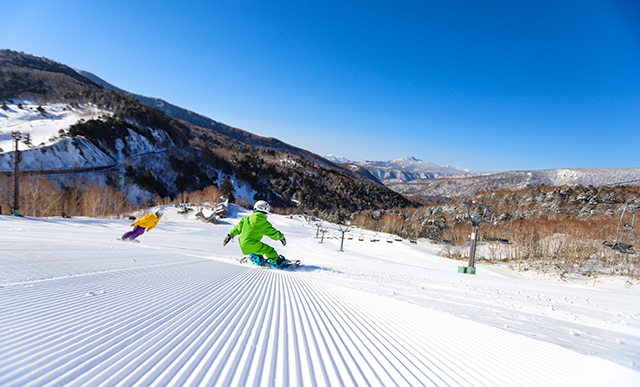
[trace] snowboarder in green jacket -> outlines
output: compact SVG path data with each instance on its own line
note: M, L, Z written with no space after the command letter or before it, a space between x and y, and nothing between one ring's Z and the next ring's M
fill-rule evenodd
M240 235L239 242L243 254L251 254L251 260L256 264L261 265L265 263L264 256L272 267L277 268L283 267L287 261L283 256L278 254L274 248L260 241L265 235L274 240L279 240L285 246L286 240L283 234L272 226L265 216L270 212L270 206L266 201L260 200L255 203L253 214L248 217L243 218L230 232L225 238L222 246L226 246L228 242L232 240L234 236Z

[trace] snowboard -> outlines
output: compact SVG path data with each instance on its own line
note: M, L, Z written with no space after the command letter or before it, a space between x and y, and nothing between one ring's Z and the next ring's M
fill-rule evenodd
M133 240L119 238L115 238L118 240L124 242L136 243L140 243L141 242L135 239Z
M298 268L301 264L300 260L288 260L287 258L285 265L282 267L278 269L281 270L294 270ZM239 262L242 264L248 263L252 263L249 256L245 256L241 258ZM265 263L261 265L257 265L257 266L271 269L272 268L270 264L265 259Z

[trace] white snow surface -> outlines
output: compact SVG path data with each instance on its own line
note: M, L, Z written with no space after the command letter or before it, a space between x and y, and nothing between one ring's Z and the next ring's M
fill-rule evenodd
M218 225L196 222L193 211L183 215L169 206L157 227L139 238L140 243L127 243L116 240L131 227L129 220L0 217L0 386L418 386L640 386L640 283L629 278L600 277L594 286L593 279L561 282L555 278L530 275L526 277L499 266L477 265L477 275L458 274L457 267L466 264L437 256L439 245L393 241L370 242L371 232L352 229L341 252L339 239L316 239L317 226L299 217L268 215L273 225L287 236L287 246L267 238L263 239L288 258L302 260L302 267L292 272L238 263L242 255L236 239L223 248L222 239L248 211L231 205L228 218ZM337 235L337 226L325 223L329 235ZM357 240L362 232L366 241Z
M8 110L0 109L0 150L0 171L13 171L13 152L14 146L11 133L18 130L25 139L26 134L30 135L32 143L30 147L20 141L18 146L21 152L20 163L20 170L25 171L56 170L72 170L113 166L116 162L86 139L78 137L74 138L59 138L59 130L68 130L70 126L81 120L89 120L112 113L87 105L75 107L61 103L40 105L34 102L26 100L15 100L11 103L7 103Z
M106 115L113 115L109 111L96 108L90 105L82 105L75 108L63 103L45 104L41 105L33 101L27 100L18 100L14 99L12 103L6 102L8 110L0 109L0 147L5 153L13 150L11 132L18 131L25 135L29 133L33 147L52 145L59 140L51 137L56 136L60 130L68 130L70 126L75 124L82 119L86 121ZM21 151L27 150L27 146L20 142L19 147ZM39 106L43 109L44 113L38 110Z

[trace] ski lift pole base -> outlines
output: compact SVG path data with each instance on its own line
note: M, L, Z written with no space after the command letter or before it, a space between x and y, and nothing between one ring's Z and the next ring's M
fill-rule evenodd
M472 267L458 266L458 272L461 273L467 274L471 274L475 275L476 273L476 268L474 267Z

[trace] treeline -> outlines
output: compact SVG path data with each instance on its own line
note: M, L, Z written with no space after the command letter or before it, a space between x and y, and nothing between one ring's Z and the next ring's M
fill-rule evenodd
M226 197L227 194L216 186L212 185L201 190L197 190L189 192L187 190L180 193L173 198L156 196L152 202L155 205L187 204L195 206L197 210L201 210L206 204L213 205L218 202L221 197ZM239 202L244 203L244 198Z
M620 223L620 214L613 215L598 215L583 219L566 219L562 220L536 219L514 220L510 230L500 233L500 229L488 224L481 226L479 231L480 245L475 261L492 263L507 262L517 271L525 271L532 270L544 273L553 273L563 278L569 274L580 274L586 277L594 277L601 273L613 275L623 275L635 278L640 278L640 254L626 254L615 251L603 245L603 242L608 241L614 236ZM466 223L453 228L446 236L453 238L444 245L443 255L454 259L467 260L469 252L468 244L471 226Z
M32 217L53 217L57 216L68 217L83 216L97 218L118 218L127 217L133 212L153 206L162 205L190 203L201 209L206 203L215 204L221 196L228 196L225 192L214 185L198 190L190 192L184 191L172 198L157 196L150 200L135 205L120 189L107 186L101 187L95 183L83 184L77 183L61 188L44 176L22 176L19 181L19 211L20 215ZM13 179L5 174L0 173L0 202L1 214L13 214L14 198ZM250 202L241 197L239 203L250 207Z
M425 238L443 244L442 254L455 259L468 260L470 236L473 228L467 218L466 201L491 207L486 218L487 222L480 225L478 233L480 244L476 260L480 262L508 262L517 270L534 270L546 273L553 272L561 277L577 273L590 277L603 273L640 277L640 254L625 254L614 251L604 246L603 242L611 240L621 223L620 217L629 202L624 222L629 226L633 223L633 211L640 212L640 186L600 187L542 187L523 190L501 190L483 193L457 202L414 208L365 211L345 215L335 211L324 214L326 220L347 222L361 228L398 235L408 239ZM477 218L484 207L471 205L471 215Z
M39 217L64 216L64 217L81 216L100 218L122 217L126 214L139 209L138 205L133 204L126 195L116 188L106 187L102 188L96 184L72 184L64 188L59 187L44 176L23 176L19 182L19 213L24 216ZM14 200L13 179L0 173L0 204L3 214L13 213Z

